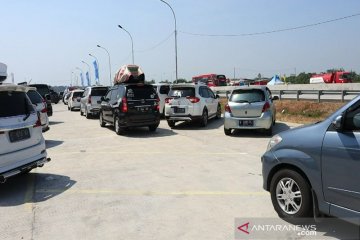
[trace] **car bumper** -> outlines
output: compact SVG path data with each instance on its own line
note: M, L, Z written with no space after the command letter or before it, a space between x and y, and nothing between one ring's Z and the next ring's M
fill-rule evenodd
M225 111L224 118L224 127L227 129L269 129L273 123L273 119L271 114L272 113L268 112L263 113L260 117L256 118L243 118L233 117L230 113L226 112ZM254 122L253 126L240 126L240 120L251 120Z
M1 164L0 170L0 174L16 169L20 167L41 159L47 158L46 146L45 145L45 141L42 137L42 139L37 145L24 149L0 155L0 158L5 160Z
M202 118L201 114L200 116L184 115L176 115L172 116L165 116L166 120L177 121L197 121L202 119Z
M151 116L153 117L141 118L137 118L132 116L130 117L126 115L119 115L119 123L120 127L141 127L155 125L159 125L160 123L160 115L158 112L158 114Z

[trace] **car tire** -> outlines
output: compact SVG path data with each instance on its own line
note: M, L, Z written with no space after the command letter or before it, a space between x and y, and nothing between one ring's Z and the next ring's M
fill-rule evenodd
M275 173L271 181L270 190L272 203L275 210L281 218L295 219L300 218L311 217L312 213L312 201L311 188L308 183L306 179L296 171L288 169L283 169Z
M119 126L119 117L115 117L114 121L114 125L115 131L117 135L123 135L125 132L125 128Z
M151 132L155 132L158 126L158 124L153 125L147 126L149 127L149 131Z
M216 115L216 119L220 119L221 117L221 113L222 113L221 109L221 105L219 104L218 104Z
M174 128L175 126L175 124L176 122L172 120L167 120L168 125L170 128Z
M88 112L86 106L85 109L85 115L86 119L90 119L90 114Z
M80 106L80 115L83 116L82 108Z
M208 122L208 114L206 109L204 109L202 115L200 123L201 128L202 127L206 127Z
M230 136L232 132L232 130L230 129L224 128L224 133L226 136Z
M68 110L70 110L70 106L68 104Z
M105 127L106 124L103 119L103 115L101 112L99 115L99 122L101 127Z

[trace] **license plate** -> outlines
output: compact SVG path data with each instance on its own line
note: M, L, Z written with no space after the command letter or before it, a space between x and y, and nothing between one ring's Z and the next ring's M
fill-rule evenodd
M28 128L23 128L25 129L19 129L11 131L9 133L10 142L15 142L25 140L30 138L30 133Z
M147 112L148 111L148 107L139 107L138 110L142 112Z
M240 120L239 122L239 126L253 126L254 125L254 121L252 120Z
M185 108L174 108L174 113L185 113Z

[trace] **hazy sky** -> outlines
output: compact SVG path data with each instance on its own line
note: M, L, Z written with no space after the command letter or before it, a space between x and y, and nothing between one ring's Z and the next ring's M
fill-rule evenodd
M299 1L283 0L167 0L176 13L178 30L178 67L179 77L190 80L192 76L204 73L221 73L232 79L235 70L236 77L255 77L258 73L270 77L275 74L291 74L295 72L318 72L335 67L340 67L360 73L360 16L308 28L271 34L234 37L214 37L189 35L185 32L208 34L241 34L268 31L310 24L360 13L360 0L303 0ZM112 75L124 64L131 63L131 42L127 33L116 26L120 24L130 32L134 41L135 63L142 67L148 80L154 79L158 81L175 78L174 30L174 21L171 9L159 0L79 0L75 1L65 0L0 0L0 22L1 26L0 49L0 61L8 64L8 73L14 73L16 82L28 81L32 78L32 83L47 83L51 85L68 85L75 76L72 71L79 75L78 67L86 71L87 67L82 60L92 65L93 59L87 54L91 53L98 58L100 66L100 81L104 84L109 84L109 68L107 55L104 50L96 47L97 43L108 49L111 55ZM91 67L92 80L94 72Z

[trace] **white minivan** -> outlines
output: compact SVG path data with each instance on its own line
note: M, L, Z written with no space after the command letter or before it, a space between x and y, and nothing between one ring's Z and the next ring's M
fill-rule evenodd
M28 172L37 167L41 167L51 159L47 157L45 142L42 133L42 127L39 115L33 106L30 100L26 94L29 88L25 86L9 84L3 84L2 86L0 80L0 182L5 182L7 178L22 173Z

